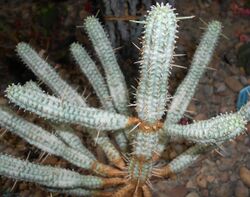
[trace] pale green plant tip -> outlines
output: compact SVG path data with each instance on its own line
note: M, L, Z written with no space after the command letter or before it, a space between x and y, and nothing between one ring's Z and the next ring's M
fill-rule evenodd
M74 88L69 85L68 83L63 80L51 65L50 65L27 44L23 42L22 42L17 45L16 49L17 53L21 59L36 76L44 83L58 96L65 99L78 104L82 106L87 106L85 98L81 97Z
M105 81L94 62L93 61L89 56L87 52L80 44L76 43L72 43L70 47L71 55L72 53L73 57L77 64L79 64L81 70L85 75L88 79L93 87L104 109L106 109L110 111L115 111L109 91L107 85Z
M165 128L167 133L172 136L177 136L184 137L185 139L193 141L199 143L206 143L210 144L221 143L225 141L236 137L241 134L245 131L246 122L242 116L237 113L233 113L235 114L230 114L218 116L212 119L203 121L199 121L199 122L187 125L177 125L171 124L166 128Z
M9 100L17 104L22 108L26 109L35 113L38 115L51 120L66 123L79 124L91 128L97 128L101 131L106 130L113 130L122 129L127 127L129 117L123 115L94 108L86 107L82 107L46 94L30 89L24 87L20 85L11 85L6 90Z
M77 150L82 153L88 157L93 160L96 160L96 158L82 143L80 138L71 131L68 131L60 128L54 132L69 146L76 150Z
M107 110L112 112L116 112L116 110L112 100L112 98L109 92L108 87L103 76L102 76L94 62L89 56L86 50L80 44L76 43L72 43L70 47L71 54L72 54L74 59L78 65L79 65L81 70L85 75L88 79L92 86L101 103L103 108ZM124 131L118 131L114 133L118 146L119 146L121 150L125 151L127 148L127 140L123 132ZM105 149L107 156L111 155L107 148L103 146L101 146ZM105 143L107 147L114 151L114 150L110 144L106 143ZM117 155L117 153L114 154Z
M142 58L141 69L141 73L140 80L136 95L136 109L139 117L143 120L152 123L158 120L162 117L165 112L165 106L167 101L168 93L167 91L168 87L168 79L170 72L174 49L175 39L175 35L177 31L177 24L176 15L169 5L164 6L162 5L153 6L153 7L145 21L145 30L143 38Z
M127 87L124 76L121 71L115 56L114 51L108 38L107 34L100 23L98 19L90 15L84 22L84 27L94 47L99 59L100 60L105 72L105 77L108 85L109 91L113 101L114 106L119 113L128 114L128 110L127 106L129 102L128 96Z
M70 170L62 169L54 167L40 165L38 164L34 164L30 162L18 159L11 156L0 154L0 174L8 177L30 181L36 182L42 185L58 188L69 188L78 187L97 188L101 188L103 184L102 178L98 177L90 176L84 176Z
M220 21L213 21L209 23L207 28L201 39L200 43L197 48L193 57L190 68L187 75L177 89L173 97L173 99L170 105L165 123L165 128L169 124L176 123L183 117L184 113L194 94L197 86L200 79L203 75L206 70L207 65L209 64L211 59L220 35L222 27Z
M93 80L93 86L102 102L106 102L106 104L104 103L103 107L106 107L107 110L116 111L121 114L128 115L129 111L127 106L129 102L128 93L126 82L124 76L121 71L115 56L114 51L108 39L108 36L97 18L90 16L84 22L84 27L94 47L98 57L101 63L105 73L105 77L107 85L109 92L105 91L106 87L103 87L104 82L100 82L98 85L94 85L97 80ZM115 137L118 143L120 148L125 151L127 148L126 144L127 142L126 136L124 135L123 131L115 132ZM100 79L102 77L97 77ZM113 104L113 106L110 105Z

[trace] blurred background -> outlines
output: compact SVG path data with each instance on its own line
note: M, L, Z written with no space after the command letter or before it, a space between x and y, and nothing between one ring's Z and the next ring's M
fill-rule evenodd
M206 25L209 21L217 19L223 23L223 34L208 69L201 82L193 100L189 106L187 117L183 118L180 124L187 124L195 120L204 120L221 113L235 111L237 98L241 90L250 84L250 0L192 0L188 1L180 0L163 1L147 0L66 0L62 1L52 0L27 1L13 0L0 0L0 103L7 103L3 92L10 83L23 83L31 79L37 80L35 76L28 70L15 53L15 47L18 42L24 41L30 43L52 66L56 68L63 78L71 83L81 92L85 91L85 96L90 94L89 101L94 107L99 105L91 87L86 79L80 72L69 54L69 45L73 42L83 43L97 63L99 62L87 37L82 26L84 18L90 15L95 15L99 18L108 33L122 70L125 75L127 83L133 93L131 86L137 86L138 73L139 65L134 63L139 60L140 52L136 46L141 47L140 37L144 27L140 24L130 22L130 20L143 20L147 10L157 2L169 3L176 9L180 16L195 16L195 18L179 21L179 37L177 41L176 53L185 54L185 56L175 58L175 63L186 68L173 68L170 80L170 93L173 94L177 86L186 74L194 52ZM248 129L245 135L239 136L236 140L227 143L211 153L207 154L204 158L176 177L169 180L161 180L153 183L154 195L161 197L169 196L180 197L208 197L212 196L219 197L250 197L250 183L243 180L250 180L250 152L250 133ZM42 188L31 183L16 182L10 179L0 178L0 196L33 196L37 197L48 196L64 196L45 192ZM7 133L2 136L0 132L0 150L25 159L30 150L37 152L39 151L16 136ZM186 142L181 141L168 147L162 157L162 162L168 161L180 154L187 146ZM43 163L72 168L68 163L50 155ZM38 153L30 157L30 161L36 161ZM34 117L30 116L28 118L35 122Z

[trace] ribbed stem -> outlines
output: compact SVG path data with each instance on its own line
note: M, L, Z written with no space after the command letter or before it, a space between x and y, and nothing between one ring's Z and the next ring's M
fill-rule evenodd
M182 137L188 140L194 141L198 143L216 143L223 142L227 140L232 139L244 132L246 124L248 123L246 121L240 114L236 113L232 113L234 114L227 114L219 116L216 117L208 120L200 121L192 124L184 125L174 124L170 124L167 128L165 127L167 135L173 136L177 136Z
M97 18L96 18L92 16L91 17L87 17L84 22L84 26L87 33L101 62L105 72L107 82L112 99L116 108L119 113L126 114L128 113L128 95L126 83L123 75L120 69L110 42L107 35L104 30Z
M22 42L17 45L16 50L18 54L25 64L32 70L35 75L39 77L39 79L43 81L56 95L68 100L71 100L72 103L75 103L82 106L87 106L87 105L84 98L79 95L76 90L75 90L68 84L59 76L51 65L50 65L45 61L27 44L23 42Z
M168 110L167 118L165 122L166 127L168 123L176 123L182 118L184 113L194 94L199 81L205 71L208 64L209 64L212 57L213 53L221 32L221 23L217 21L213 21L208 24L207 28L201 39L201 41L196 50L192 61L191 66L186 77L179 86L174 94L172 102Z
M147 17L145 21L145 30L143 40L142 57L140 81L137 91L136 98L136 110L140 119L147 122L152 123L156 121L161 119L163 114L165 113L165 107L167 99L168 90L168 79L170 72L171 63L173 55L175 41L175 37L177 25L176 16L172 9L171 9L170 5L161 5L157 5L152 7L152 9Z
M77 124L91 128L95 128L102 131L105 130L114 130L121 129L127 127L129 119L128 117L118 114L94 108L86 107L82 107L78 105L73 104L67 101L63 101L55 97L47 95L43 93L27 88L23 87L19 85L13 85L6 88L7 96L11 101L20 106L20 107L35 113L45 118L66 123L70 123Z

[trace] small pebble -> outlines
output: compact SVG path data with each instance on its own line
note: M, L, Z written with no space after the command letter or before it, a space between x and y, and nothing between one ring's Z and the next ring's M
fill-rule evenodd
M191 189L195 189L197 187L195 183L193 182L195 181L189 180L186 185L186 188Z
M55 165L58 161L58 159L56 157L52 156L48 156L44 161L43 163L49 165Z
M170 156L170 159L174 159L177 155L176 151L174 150L172 150L169 156Z
M235 92L239 92L243 87L243 86L235 77L231 76L230 77L226 77L225 82L228 87Z
M35 197L44 197L44 195L41 191L36 191L38 192L34 192L36 193L32 195Z
M207 181L205 176L201 174L197 176L196 181L198 186L202 188L206 188L207 186Z
M190 192L192 193L189 193L185 196L188 197L199 197L199 194L195 192Z
M216 89L215 90L216 93L220 93L225 91L226 90L226 86L225 83L221 82L217 82L219 83L215 83L214 85Z
M240 73L239 67L238 69L236 66L230 66L228 67L232 74L235 75L239 75Z
M185 149L185 147L183 145L177 144L175 146L174 144L174 149L177 153L178 155L182 153Z
M0 97L0 105L6 105L8 103L7 99L3 98L5 97Z
M207 114L201 113L200 113L194 117L194 120L198 120L196 121L200 120L204 120L208 119L206 115Z
M187 108L187 112L191 114L191 115L195 115L197 112L197 110L195 104L191 102L188 106Z
M215 187L211 194L211 196L222 197L232 197L233 195L232 188L233 188L231 184L227 183L223 183L225 184L220 184L220 186L216 188Z
M236 161L230 158L221 158L218 163L217 165L219 169L219 170L223 171L227 171L231 169L232 169L235 164Z
M207 181L210 183L214 181L215 179L215 177L214 176L208 175L207 177Z
M239 79L242 84L246 86L247 84L248 86L248 81L246 77L242 75L241 75Z
M227 182L228 181L230 177L228 173L226 172L224 172L220 174L219 177L222 182Z
M209 193L208 189L203 189L200 193L202 197L209 197Z
M209 85L204 85L203 88L204 93L206 96L210 96L213 95L214 91L214 90L213 86Z
M250 188L250 170L245 167L241 167L240 170L240 177L242 181L246 186Z
M247 187L240 181L238 181L235 189L235 197L249 197L249 191Z

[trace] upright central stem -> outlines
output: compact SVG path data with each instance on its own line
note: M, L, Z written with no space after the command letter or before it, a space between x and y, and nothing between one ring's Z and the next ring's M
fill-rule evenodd
M134 148L133 156L129 164L128 168L128 172L130 177L136 184L137 185L144 185L146 181L150 178L152 170L153 156L156 151L156 149L158 142L159 132L158 132L162 127L162 122L158 121L157 122L153 124L149 124L145 122L142 121L140 125L138 130L136 130L136 135L134 141L134 145L133 150Z

